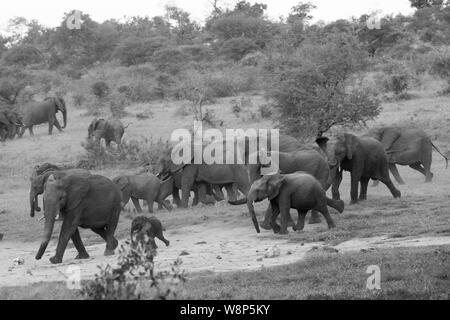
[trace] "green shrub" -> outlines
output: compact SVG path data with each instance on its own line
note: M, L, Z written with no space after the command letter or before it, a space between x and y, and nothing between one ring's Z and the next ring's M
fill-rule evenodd
M260 104L258 108L261 118L265 119L267 118L271 118L273 112L271 106L268 104L262 104L261 106Z
M91 87L91 90L94 96L95 96L100 99L102 99L106 97L110 92L110 89L107 83L103 81L97 81L99 82L95 82Z
M258 47L255 42L251 39L243 37L237 37L239 38L234 38L224 41L220 49L220 54L224 55L227 58L236 61L240 60L249 53L258 49Z
M179 294L180 288L185 281L184 271L180 271L181 260L177 259L172 266L171 271L156 272L154 268L154 257L156 252L148 249L146 244L139 242L135 248L126 243L127 248L121 245L117 266L113 267L108 264L105 266L99 266L100 271L95 275L95 279L87 283L80 292L86 299L101 300L139 300L143 299L154 300L159 300L176 299Z

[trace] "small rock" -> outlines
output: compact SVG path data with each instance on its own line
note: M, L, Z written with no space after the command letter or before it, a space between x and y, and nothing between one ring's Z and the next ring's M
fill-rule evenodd
M180 254L180 256L190 255L190 253L186 251L182 251Z
M31 275L32 276L33 275L31 271L32 270L27 270L27 274Z
M318 250L319 247L317 246L313 246L313 248L312 246L310 250Z
M0 209L0 214L6 214L7 212L7 210L3 209L1 211Z
M289 249L287 252L288 255L291 255L292 253L291 249L290 251Z
M217 259L221 259L223 258L219 255L215 258Z
M339 252L339 250L335 248L327 246L323 246L325 247L322 247L322 250L333 253L335 253Z
M280 256L280 253L281 251L278 246L275 245L271 247L267 249L266 248L266 253L264 255L265 258L272 258Z
M0 241L3 240L3 233L0 233Z
M13 262L15 266L22 265L23 265L25 261L24 260L23 258L18 258L20 257L16 258L13 260Z
M207 244L207 242L205 241L199 241L201 242L196 242L195 245Z
M262 261L263 259L264 258L260 257L255 260L259 261Z
M371 251L375 251L375 248L371 247L372 248L364 248L360 250L360 252L365 253Z

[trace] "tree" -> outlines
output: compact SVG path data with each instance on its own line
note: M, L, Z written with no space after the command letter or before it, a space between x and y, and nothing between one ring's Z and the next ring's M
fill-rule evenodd
M435 6L442 6L444 2L444 0L410 0L411 6L412 7L419 9Z
M198 35L200 31L200 26L195 22L190 20L190 14L177 7L173 6L166 6L167 18L171 21L175 21L175 26L173 27L173 31L177 38L178 43L183 44L191 43Z
M36 64L42 62L44 58L43 54L35 47L31 45L28 45L19 45L12 48L8 50L5 54L3 59L6 64L9 65L26 66L32 64Z
M368 88L351 85L352 76L365 68L367 60L367 54L354 37L334 35L325 42L304 44L293 53L272 57L267 67L267 96L272 99L274 108L277 112L278 123L287 133L301 137L311 136L320 137L332 127L338 125L363 124L377 115L380 111L379 102Z

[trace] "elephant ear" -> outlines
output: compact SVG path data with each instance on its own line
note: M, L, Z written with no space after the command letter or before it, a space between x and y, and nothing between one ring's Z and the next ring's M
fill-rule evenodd
M322 137L317 138L315 141L316 143L325 153L326 155L327 143L329 140L329 138L327 137L322 136Z
M267 182L267 197L270 201L271 200L277 196L278 196L280 189L283 184L285 180L285 176L284 176L280 174L276 174L271 176L270 176Z
M74 209L78 207L89 192L90 186L88 179L79 176L71 176L63 178L64 186L66 192L66 196L65 211L69 211Z
M115 178L114 177L113 181L122 191L129 186L129 179L125 176L120 176Z
M353 134L345 133L344 136L345 145L346 149L346 157L350 160L351 160L356 149L357 142L357 138Z

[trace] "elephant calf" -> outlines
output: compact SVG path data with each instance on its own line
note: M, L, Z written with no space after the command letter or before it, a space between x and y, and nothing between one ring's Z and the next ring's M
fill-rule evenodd
M289 174L282 174L278 173L264 176L253 183L248 194L247 198L235 202L230 201L231 204L242 204L246 202L256 230L259 234L259 227L256 218L253 202L258 202L267 198L270 202L272 209L272 219L271 223L275 233L288 234L287 227L290 216L289 210L293 208L298 210L298 220L297 225L292 228L295 230L303 230L305 217L309 210L315 210L319 212L324 216L329 228L334 228L335 225L329 213L327 206L334 208L341 214L344 209L344 202L341 200L333 200L327 197L324 189L319 181L311 175L305 172L297 172ZM276 224L276 219L279 213L281 213L281 227Z
M139 203L139 198L147 201L149 213L153 213L153 202L155 201L162 206L171 212L172 208L171 205L164 201L166 197L173 193L173 178L171 177L163 181L162 181L152 174L143 174L139 175L129 175L119 176L113 179L113 182L121 189L122 195L122 203L124 207L129 201L131 199L138 213L143 213Z
M91 123L88 128L88 139L94 138L96 142L100 142L101 139L104 139L107 147L109 147L111 142L115 142L119 147L126 127L122 123L120 120L114 119L107 119L109 120L95 118Z
M169 247L170 241L166 239L163 234L164 229L160 220L155 217L138 216L134 218L132 222L130 235L131 239L131 243L132 247L136 247L140 243L147 247L148 244L151 250L157 249L157 246L155 242L155 237L161 240L167 246Z

